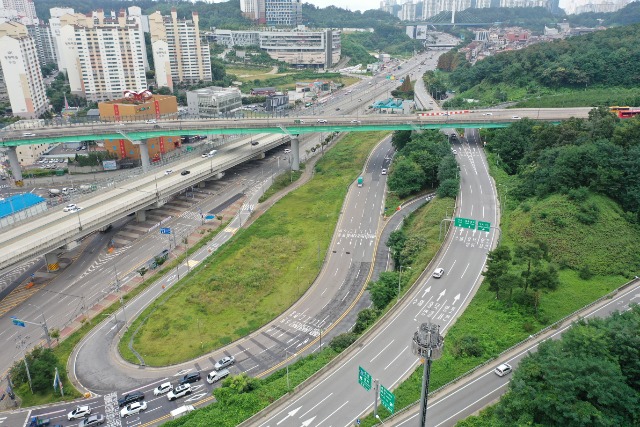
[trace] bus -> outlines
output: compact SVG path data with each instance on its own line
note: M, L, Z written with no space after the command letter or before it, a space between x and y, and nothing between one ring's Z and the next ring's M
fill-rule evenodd
M631 107L627 106L610 106L609 108L611 112L627 111L631 110Z
M640 115L640 108L638 109L621 110L617 112L617 116L622 119L635 117L636 116Z

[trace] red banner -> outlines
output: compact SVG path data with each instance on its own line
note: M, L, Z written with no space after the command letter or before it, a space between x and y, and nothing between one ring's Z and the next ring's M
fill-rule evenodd
M155 109L156 119L159 119L160 117L160 108L159 103L156 99L154 102Z
M119 108L117 104L115 104L113 105L114 109L114 112L115 120L119 122L120 121L120 117Z
M165 138L161 136L159 139L160 151L164 154L165 152L164 139Z
M119 140L120 150L120 155L121 159L123 159L127 156L126 155L125 141L122 139Z

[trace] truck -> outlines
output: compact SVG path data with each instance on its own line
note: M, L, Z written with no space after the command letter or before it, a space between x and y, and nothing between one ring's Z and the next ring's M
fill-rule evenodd
M29 427L45 427L49 425L51 420L47 418L43 418L35 416L33 417L32 417L28 426Z
M87 184L81 184L79 188L81 192L88 192L92 190L92 186Z
M180 407L169 412L172 418L172 419L176 419L188 414L196 409L193 405L184 405Z
M363 185L363 177L361 176L359 176L357 182L358 187L362 187Z
M51 189L49 189L49 196L52 197L60 196L61 194L61 190L53 188Z

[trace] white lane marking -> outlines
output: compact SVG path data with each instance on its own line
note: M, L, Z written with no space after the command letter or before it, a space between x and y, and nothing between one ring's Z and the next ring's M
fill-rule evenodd
M469 267L470 263L468 263L463 272L461 276L461 279L465 274L466 272Z
M332 392L306 412L299 417L302 418L305 416L314 409L321 404L327 399L331 396L332 396L333 392Z
M394 340L390 340L392 341L386 346L377 354L369 361L372 362L383 352L394 342Z
M332 416L346 405L349 401L345 401L345 403L338 408L324 419L317 424L316 427L318 427L325 421ZM304 426L304 423L303 424ZM308 427L308 424L307 425Z
M409 346L407 345L391 362L383 369L386 370L390 366L407 350Z

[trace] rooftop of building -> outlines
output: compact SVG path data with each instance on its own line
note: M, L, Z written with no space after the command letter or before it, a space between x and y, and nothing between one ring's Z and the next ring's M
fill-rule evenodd
M19 194L5 198L0 198L0 218L3 218L38 204L46 200L40 196L30 193L22 193L24 194Z
M138 105L174 98L172 99L176 99L176 97L172 95L165 95L153 94L149 97L145 97L135 98L133 97L129 98L125 97L118 99L100 102L99 104L106 104L111 105L115 104L124 105Z

